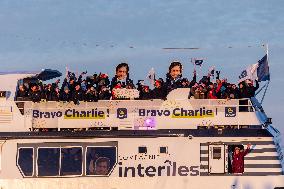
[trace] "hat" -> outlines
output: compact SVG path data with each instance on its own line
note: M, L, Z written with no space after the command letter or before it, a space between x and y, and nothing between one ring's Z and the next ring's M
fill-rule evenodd
M103 79L108 78L108 75L103 73L104 74L100 74L100 78Z
M68 86L65 86L64 88L64 92L66 90L69 90Z

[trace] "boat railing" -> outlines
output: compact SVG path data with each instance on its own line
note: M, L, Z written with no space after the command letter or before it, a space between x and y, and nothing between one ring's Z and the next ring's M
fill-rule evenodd
M181 128L187 128L186 125L190 124L189 128L197 128L200 126L212 127L219 126L235 126L234 127L261 125L255 118L254 122L245 119L249 117L255 116L254 112L257 111L254 107L250 99L202 99L170 100L155 99L151 100L100 100L96 102L82 102L75 104L72 102L42 101L37 103L30 101L13 101L19 110L17 115L14 108L13 109L10 102L6 109L10 107L13 111L13 117L18 116L17 121L23 118L24 128L39 128L43 122L50 128L64 128L69 126L73 128L106 128L133 129L152 128L154 129L163 127L162 125L168 124L167 128L171 128L172 121L179 121L179 125L185 124ZM151 126L151 120L146 120L154 118L156 126ZM193 112L197 115L193 115L186 112ZM202 111L202 115L194 111ZM87 116L80 113L83 113L89 112ZM208 120L210 123L205 122L202 120ZM119 115L120 110L124 113ZM2 104L2 109L6 106ZM212 112L207 115L207 111ZM123 114L128 114L125 118ZM254 113L252 114L245 114L247 113Z
M152 102L168 102L160 99L152 99L150 100L100 100L96 102L87 102L83 101L77 104L75 104L72 100L71 102L55 101L42 101L38 102L26 101L15 101L15 102L21 113L22 114L24 114L25 110L25 104L30 104L34 107L36 106L40 106L44 105L46 109L54 108L59 106L61 107L62 105L67 106L73 106L80 109L83 108L88 108L91 106L96 105L96 107L100 108L104 108L108 104L114 104L118 102L125 104L127 103L130 107L133 102L137 107L137 103L145 102L149 102L151 107L153 107L153 106ZM230 106L235 107L237 108L239 112L251 112L255 111L255 108L253 104L250 99L246 98L242 98L244 99L190 99L188 100L192 106L197 106L212 107L212 106L216 107L225 107ZM159 108L160 104L161 103L157 103L157 108ZM173 103L172 99L167 103ZM178 99L177 102L179 101ZM146 103L141 103L144 104Z
M131 106L132 102L133 104L134 102L136 107L138 102L139 106L141 102L150 102L148 103L157 102L166 102L171 103L175 102L173 100L165 101L161 99L151 99L147 100L100 100L96 102L90 102L82 101L76 104L72 101L68 102L64 101L47 101L43 100L39 102L35 102L24 100L20 100L14 101L21 112L22 113L24 112L25 104L33 104L33 106L38 106L45 105L47 110L49 107L53 108L58 106L67 105L73 106L79 108L83 108L83 107L87 108L95 104L97 108L98 107L104 107L107 103L114 104L120 102L124 102L124 104L128 104ZM188 99L188 101L192 106L196 106L198 105L206 107L214 106L223 107L227 107L228 105L232 106L237 107L239 112L251 112L255 111L254 105L249 98L244 98L240 99ZM176 100L177 103L181 100ZM46 106L48 104L50 105ZM141 103L144 104L146 103Z

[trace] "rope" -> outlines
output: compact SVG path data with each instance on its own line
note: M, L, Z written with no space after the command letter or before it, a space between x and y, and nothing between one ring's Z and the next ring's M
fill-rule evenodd
M256 96L262 91L265 86L266 88L267 83L261 87L256 93L255 96Z

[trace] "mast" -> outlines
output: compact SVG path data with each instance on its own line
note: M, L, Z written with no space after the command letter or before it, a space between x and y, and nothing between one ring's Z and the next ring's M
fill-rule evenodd
M263 95L260 103L262 105L263 102L268 88L270 81L270 79L269 79L266 85L266 87ZM268 43L266 43L265 46L267 58L267 62L269 65L269 56Z

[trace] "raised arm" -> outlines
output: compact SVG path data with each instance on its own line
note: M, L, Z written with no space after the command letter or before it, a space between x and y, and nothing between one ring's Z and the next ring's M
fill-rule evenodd
M250 142L248 145L247 143L247 148L244 152L244 156L245 156L249 153L251 145Z

